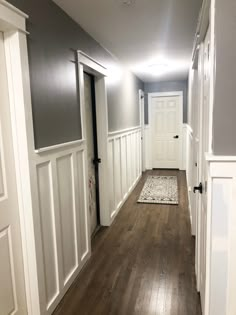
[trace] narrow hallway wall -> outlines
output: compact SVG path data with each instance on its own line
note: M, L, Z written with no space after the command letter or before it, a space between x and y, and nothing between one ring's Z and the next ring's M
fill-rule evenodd
M215 44L215 78L213 118L213 153L217 155L236 155L235 135L236 131L235 116L236 118L235 94L235 90L236 82L235 84L236 66L235 62L236 50L235 36L236 26L236 21L235 17L236 13L236 4L235 0L224 0L226 1L216 0L215 3L215 30L214 28L216 46Z
M109 75L107 79L108 103L109 131L114 131L139 125L138 89L143 88L143 83L127 70L122 67L116 59L112 56L76 23L54 3L50 0L10 0L9 2L29 15L29 19L27 25L27 29L30 33L28 37L28 49L29 53L32 99L33 108L34 128L36 148L40 148L64 142L76 140L81 138L81 128L80 113L78 102L76 75L75 54L75 50L81 50L108 68Z

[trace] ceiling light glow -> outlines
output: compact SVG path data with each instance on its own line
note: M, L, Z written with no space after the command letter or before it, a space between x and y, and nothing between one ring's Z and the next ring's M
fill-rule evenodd
M162 74L166 72L168 68L168 65L163 63L155 63L157 64L152 64L148 66L147 71L153 75L158 75Z

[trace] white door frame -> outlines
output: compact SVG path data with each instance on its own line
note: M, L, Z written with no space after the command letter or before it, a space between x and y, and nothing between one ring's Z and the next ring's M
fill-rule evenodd
M181 127L179 133L179 168L180 170L184 170L184 156L185 152L183 152L183 125L184 127L183 120L183 91L172 91L170 92L169 92L148 93L148 124L150 128L149 129L147 143L148 141L148 155L147 168L150 169L152 168L152 160L151 162L152 153L151 134L152 130L150 122L151 122L151 106L152 98L160 97L164 97L179 96L180 98L180 108L179 113L180 125Z
M140 118L140 122L139 124L141 127L141 147L142 167L142 171L144 172L146 169L145 152L145 133L144 129L145 125L145 110L144 95L144 91L140 89L139 92L139 106Z
M85 119L85 111L84 88L84 71L92 74L95 78L95 87L96 107L97 129L98 153L101 159L101 163L99 166L99 186L100 208L100 224L104 226L109 226L111 222L110 221L109 205L107 195L109 178L108 177L108 124L107 101L107 95L105 82L107 74L107 69L89 56L81 51L78 51L79 82L80 103L81 107L82 134L82 138L86 140L86 129L84 125Z
M26 37L26 20L28 16L4 0L0 0L0 30L4 35L4 42L7 68L8 84L12 131L14 155L16 170L17 191L18 197L22 243L23 259L27 309L29 315L40 315L39 296L39 292L37 274L37 264L34 232L33 209L33 205L31 189L31 176L30 171L29 148L34 144L33 133L31 132L30 123L27 118L32 114L31 109L31 99L29 73L28 56Z

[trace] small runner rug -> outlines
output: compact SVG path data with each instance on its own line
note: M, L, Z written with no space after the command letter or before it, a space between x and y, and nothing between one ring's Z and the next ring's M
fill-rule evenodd
M145 203L166 204L178 204L178 191L177 176L148 176L145 183L138 200L139 203Z

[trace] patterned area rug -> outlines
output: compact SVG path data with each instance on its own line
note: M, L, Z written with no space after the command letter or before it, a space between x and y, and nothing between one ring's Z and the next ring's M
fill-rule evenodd
M178 191L177 176L148 176L138 200L139 203L146 203L167 204L178 204Z

